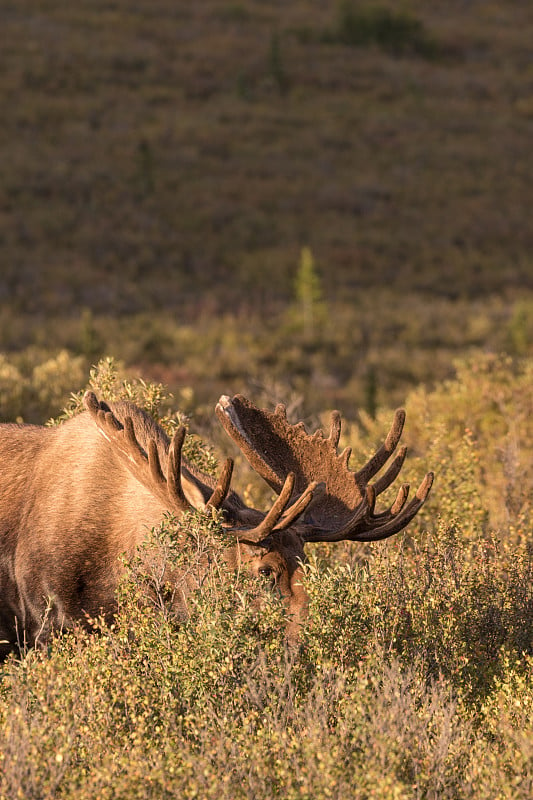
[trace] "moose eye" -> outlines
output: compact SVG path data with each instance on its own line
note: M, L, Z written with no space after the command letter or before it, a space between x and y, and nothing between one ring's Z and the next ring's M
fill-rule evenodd
M268 577L272 576L273 572L273 570L269 567L261 567L258 571L261 576Z

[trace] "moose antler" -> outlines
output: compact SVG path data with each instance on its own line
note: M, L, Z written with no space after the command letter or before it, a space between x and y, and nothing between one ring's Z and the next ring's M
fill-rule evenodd
M280 496L288 473L294 474L293 491L297 498L304 496L311 485L325 484L325 488L310 508L306 505L307 513L301 519L302 536L306 542L351 540L372 541L387 538L404 528L414 517L428 496L433 480L433 473L427 472L413 499L406 505L409 489L407 484L402 485L394 502L386 511L375 513L375 498L391 485L400 472L408 448L402 447L384 474L373 483L368 483L382 468L395 451L401 436L405 419L405 411L398 410L385 442L360 470L352 472L348 466L352 448L346 448L340 455L337 450L341 429L341 419L338 412L333 412L329 436L325 436L321 430L308 435L302 422L295 425L288 423L285 407L280 403L273 412L259 409L240 394L232 398L222 395L215 410L226 431L237 444L252 466Z
M134 417L126 415L123 424L105 402L99 401L93 392L87 392L84 397L84 404L102 435L113 445L114 451L140 483L148 489L171 509L180 512L188 511L194 508L183 488L184 481L191 494L203 496L205 507L223 508L228 518L228 527L233 530L238 541L256 543L265 539L274 531L284 530L304 512L319 489L314 481L308 483L295 502L289 504L294 491L295 475L289 472L280 485L279 496L267 513L246 507L230 489L233 466L233 459L227 459L216 484L207 475L201 475L182 459L182 449L186 432L185 426L179 426L170 443L157 428L158 438L144 425L142 439L146 446L141 445L134 426L145 418L138 413ZM161 462L160 451L163 456L163 467Z
M84 397L84 404L101 433L114 447L115 452L126 464L130 472L155 495L174 510L181 512L194 509L183 490L181 473L182 459L182 449L186 431L184 426L180 424L169 445L167 441L162 443L166 457L166 477L162 468L157 439L148 436L145 449L141 446L136 435L132 416L125 416L123 425L117 418L105 402L99 402L94 392L87 392ZM229 491L233 467L233 459L227 459L217 482L206 502L206 507L220 508ZM205 490L205 484L201 487Z
M285 407L279 404L274 412L259 409L241 395L220 397L216 412L227 432L236 442L253 467L279 495L267 513L246 506L230 488L234 461L227 459L217 481L200 473L181 457L186 430L184 426L179 427L171 440L141 412L126 403L113 406L113 411L105 402L99 402L93 392L86 392L84 403L100 432L112 445L115 452L139 482L171 510L182 512L198 507L213 507L225 511L227 528L242 542L258 543L298 522L298 531L305 542L350 540L371 541L387 538L405 527L417 513L429 494L433 479L433 473L427 473L413 499L407 504L409 486L403 483L391 508L375 513L376 497L391 485L400 472L407 450L402 446L383 475L370 483L394 453L401 437L405 416L404 410L398 410L384 443L360 470L353 472L349 469L350 447L339 454L337 450L341 429L341 417L333 411L329 436L320 430L308 435L302 422L295 425L288 423Z

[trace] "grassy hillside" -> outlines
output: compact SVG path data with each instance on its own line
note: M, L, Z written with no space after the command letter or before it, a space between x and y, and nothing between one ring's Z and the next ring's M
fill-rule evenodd
M66 349L73 357L84 356L83 372L104 355L113 354L136 373L167 383L188 411L211 408L220 392L246 391L302 400L308 414L336 405L348 413L401 403L411 387L452 377L456 357L487 350L521 356L532 352L533 326L531 192L533 115L529 75L531 6L523 2L374 3L266 2L81 2L74 4L26 0L3 4L0 82L2 102L0 240L0 348L25 382L35 367ZM303 324L294 285L304 247L310 248L321 283L323 312L310 332Z
M532 287L531 146L533 119L530 67L531 6L528 2L364 3L209 1L198 3L85 0L72 4L18 0L2 4L3 45L0 56L2 206L0 216L2 247L0 301L21 313L75 315L84 307L114 315L169 307L189 321L204 313L284 303L292 296L292 275L302 245L311 246L324 276L330 301L357 299L362 288L381 286L458 298Z

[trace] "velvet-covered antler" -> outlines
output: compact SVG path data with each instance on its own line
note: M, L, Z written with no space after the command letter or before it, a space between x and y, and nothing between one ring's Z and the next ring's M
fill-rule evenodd
M406 484L402 485L394 502L386 511L375 513L375 497L390 486L400 472L407 451L405 447L401 448L385 473L372 484L370 480L381 470L395 451L401 437L406 413L399 409L384 443L360 470L353 472L349 469L350 447L339 454L337 449L341 430L341 420L338 412L333 412L329 435L325 436L320 429L310 436L302 423L293 425L288 422L285 407L280 403L273 412L258 408L240 394L232 398L222 395L216 408L216 413L225 429L241 450L252 466L276 492L280 494L288 473L294 473L293 491L296 499L305 494L309 486L321 484L325 487L299 521L304 541L340 541L344 539L370 541L386 538L403 529L414 517L428 496L433 480L433 473L427 473L412 500L406 505L409 488Z
M123 425L117 418L105 402L99 402L94 392L87 392L84 397L84 404L104 438L109 441L118 457L122 459L131 473L147 488L173 511L183 512L190 510L194 507L187 498L182 485L181 469L182 461L182 449L186 431L184 426L179 426L170 443L166 445L166 476L163 472L157 441L154 437L148 437L146 444L146 449L141 446L135 433L132 416L125 416ZM225 463L218 480L205 505L220 508L229 491L233 467L233 461L229 458Z
M235 531L236 540L257 543L265 539L275 530L284 530L303 513L319 489L313 480L308 484L293 503L290 502L294 492L295 476L291 471L285 476L278 492L279 496L267 513L246 506L230 489L233 466L233 459L227 459L216 484L209 476L202 475L182 458L182 449L186 431L184 426L179 427L170 442L160 428L154 427L157 437L145 429L141 444L135 430L135 422L145 418L140 410L130 406L133 416L126 413L122 423L106 402L99 402L94 392L87 392L84 397L84 404L100 432L111 445L113 450L139 482L172 511L180 513L191 510L195 507L187 495L203 498L202 506L224 509L227 519L227 530Z

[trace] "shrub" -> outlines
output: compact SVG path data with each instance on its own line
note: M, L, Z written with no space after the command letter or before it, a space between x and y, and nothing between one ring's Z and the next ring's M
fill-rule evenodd
M66 402L73 385L78 385L83 381L86 367L84 359L79 356L74 356L64 349L55 355L47 355L43 357L41 353L29 350L18 357L9 357L0 353L0 402L2 421L40 421L53 413Z
M0 797L213 797L341 797L357 791L357 796L467 798L498 795L477 793L479 785L489 788L489 773L494 773L497 787L517 785L515 797L526 799L530 787L527 758L531 732L531 659L520 654L524 642L531 644L531 575L520 569L505 578L498 554L470 560L471 548L460 545L460 531L442 531L441 538L421 551L381 546L357 569L311 562L306 580L311 597L311 619L300 651L287 650L282 639L284 608L268 593L258 605L257 587L240 574L228 573L220 559L220 528L197 513L175 523L170 519L150 538L132 563L119 591L120 612L113 626L102 628L99 638L76 630L51 642L47 653L31 652L21 661L10 660L3 668L0 713ZM191 596L186 613L176 616L175 582L170 593L165 578L174 570L205 568L206 556L211 564L200 590ZM500 608L500 620L495 624L490 608ZM529 607L520 595L529 584Z
M530 388L528 364L488 358L459 368L456 380L430 390L417 390L408 400L413 448L429 448L439 461L433 502L404 535L378 545L326 544L311 548L304 578L310 599L309 616L298 648L289 648L284 641L285 608L275 596L242 573L228 571L224 561L225 534L216 515L193 513L164 520L129 562L118 592L119 611L113 625L98 624L98 637L75 628L51 640L46 651L31 651L19 660L12 657L2 666L0 686L0 797L174 798L349 797L469 799L511 797L521 800L531 797L533 593L530 529L515 516L509 531L491 532L486 518L499 465L489 457L515 417L524 422L519 439L526 452L533 440L526 412ZM106 397L131 396L171 427L175 418L162 387L123 379L115 362L105 361L91 373L90 385ZM375 420L362 414L363 426L349 425L344 433L364 454L373 450L391 413L379 411ZM405 466L417 475L426 467L426 456ZM75 395L69 413L78 411L80 395ZM462 484L453 481L453 466L459 470Z
M338 8L338 16L332 38L343 44L355 46L377 45L394 55L413 53L429 58L435 56L437 49L436 43L427 31L421 20L409 13L378 5L361 6L354 4L353 0L342 0Z

